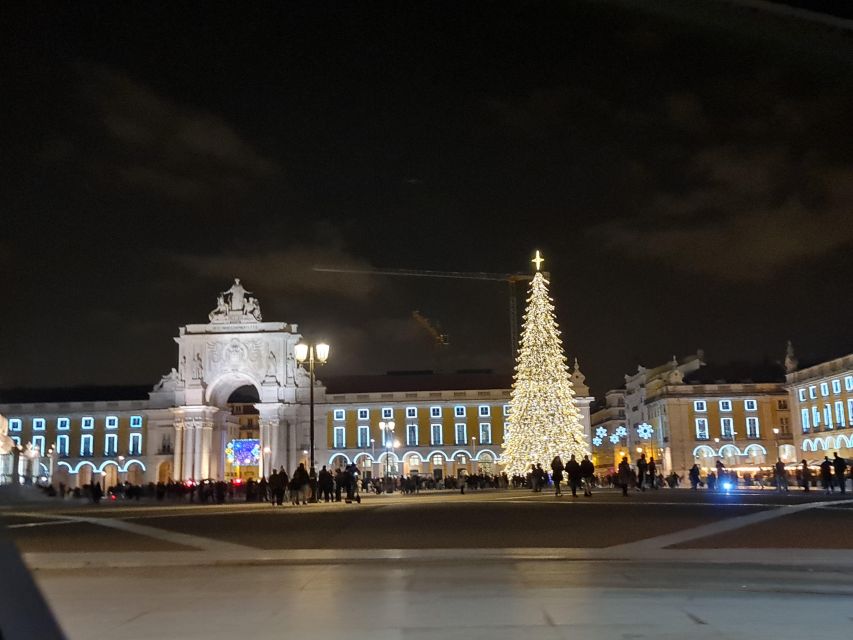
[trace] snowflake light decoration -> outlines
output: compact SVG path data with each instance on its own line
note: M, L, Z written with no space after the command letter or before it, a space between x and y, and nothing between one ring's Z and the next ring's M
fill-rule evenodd
M596 436L603 439L607 436L607 429L602 426L598 426L596 430Z
M647 423L643 423L637 426L637 430L638 436L642 439L646 440L651 438L653 433L653 427Z
M609 438L612 444L618 444L620 440L619 436L615 434L612 434Z
M592 442L596 447L601 446L601 445L603 441L601 437L597 436L592 438Z
M615 433L618 437L625 437L629 434L625 426L620 426L616 428Z

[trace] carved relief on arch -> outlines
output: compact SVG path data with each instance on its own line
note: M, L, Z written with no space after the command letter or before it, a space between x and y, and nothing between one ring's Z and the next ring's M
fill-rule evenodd
M210 365L210 373L214 375L224 372L251 371L256 373L265 367L264 350L264 343L260 340L250 340L244 341L237 338L232 338L227 341L208 342L207 348Z

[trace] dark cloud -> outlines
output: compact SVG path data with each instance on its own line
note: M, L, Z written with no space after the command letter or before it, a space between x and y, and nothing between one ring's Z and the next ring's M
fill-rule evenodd
M748 281L763 280L792 265L821 257L839 248L853 244L853 225L849 224L849 213L853 206L853 165L833 166L812 157L796 158L784 150L746 150L733 147L715 147L698 152L684 168L694 185L682 193L661 193L650 202L643 215L629 219L617 219L593 229L612 248L636 256L663 261L679 269L725 278Z
M281 169L275 161L265 157L220 116L192 106L179 104L135 80L120 70L89 63L80 63L74 66L79 80L80 107L85 125L85 135L73 138L57 137L48 140L41 155L44 160L81 164L104 183L133 191L149 193L182 203L212 200L223 195L244 192L256 184L280 173Z
M360 270L371 268L368 262L334 246L306 244L283 249L257 253L233 253L221 255L185 255L176 257L175 261L196 276L221 282L230 282L233 277L240 277L246 285L264 291L269 295L331 294L344 298L362 299L375 292L379 284L376 278L361 274L318 272L312 269L316 266Z

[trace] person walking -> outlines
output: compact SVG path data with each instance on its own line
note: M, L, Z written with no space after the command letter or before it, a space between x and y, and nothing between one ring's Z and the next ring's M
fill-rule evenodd
M306 488L309 482L309 475L304 463L300 463L291 480L291 498L294 505L307 504L306 493Z
M270 502L271 506L281 505L278 499L278 494L281 487L281 479L276 469L273 469L270 475L268 483L268 488L270 495Z
M628 496L628 488L631 476L631 468L628 462L627 457L623 457L621 462L619 463L617 471L618 481L622 489L622 495L626 497Z
M700 483L700 470L698 464L694 464L689 471L688 475L690 484L692 490L696 491Z
M326 502L330 502L332 498L332 490L334 485L334 481L331 473L327 470L326 465L323 465L318 475L318 484L321 498Z
M842 494L846 494L846 471L848 466L846 460L838 455L837 450L834 454L834 458L832 462L835 473L835 480Z
M566 470L572 494L573 497L577 497L577 489L582 485L582 474L580 464L578 463L574 454L572 454L569 461L566 464Z
M562 496L560 485L563 479L563 473L565 468L559 455L556 455L551 463L552 475L552 479L555 489L555 496Z
M585 497L591 497L592 493L591 491L593 484L595 468L588 455L584 455L584 457L580 464L581 475L582 477Z
M811 484L811 472L808 465L807 461L803 458L801 466L800 481L803 488L805 492L809 492Z
M657 470L655 460L653 456L649 460L647 470L649 480L650 488L653 489L658 489L657 474Z
M823 462L820 465L821 483L826 494L830 494L833 490L832 481L832 464L826 455Z
M789 490L786 470L785 465L779 458L775 466L775 479L778 492L788 492Z
M640 490L645 492L645 478L648 468L648 464L646 460L645 453L642 453L637 461L636 465L637 469L637 485Z

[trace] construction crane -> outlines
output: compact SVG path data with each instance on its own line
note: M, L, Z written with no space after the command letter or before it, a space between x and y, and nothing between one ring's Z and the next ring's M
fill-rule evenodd
M427 331L432 338L436 347L440 348L449 346L449 338L448 334L442 332L440 324L431 321L426 317L421 314L417 309L412 312L412 318L422 327Z
M464 272L389 268L359 269L315 266L313 270L319 272L357 274L384 276L421 277L490 281L508 283L509 289L509 314L511 361L515 361L515 356L518 345L518 311L516 284L520 282L533 280L533 275L516 273L509 274L478 272Z

